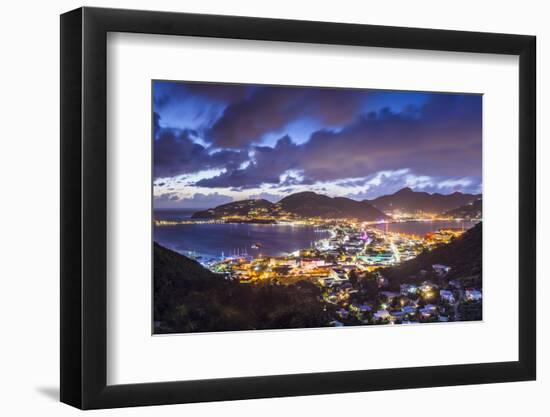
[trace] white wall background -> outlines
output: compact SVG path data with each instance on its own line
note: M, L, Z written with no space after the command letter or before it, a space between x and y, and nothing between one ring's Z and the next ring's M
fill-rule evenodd
M0 413L4 415L76 415L78 411L57 402L59 369L58 355L59 196L59 14L82 5L79 1L60 0L54 3L33 1L4 3L0 20L0 84L0 148L0 184L2 191L0 210L0 311L2 336L0 346ZM550 34L544 2L534 0L512 1L464 1L458 2L393 0L386 2L280 0L268 2L249 0L205 0L190 2L171 0L157 0L89 1L85 5L303 19L420 27L533 34L538 36L538 63L539 213L550 210L549 192L542 189L550 177L550 165L541 166L550 156L550 147L541 140L550 133L547 122L542 117L550 96L550 84L543 74L549 72ZM237 416L314 414L318 416L332 416L346 413L378 415L401 411L412 417L438 412L447 416L480 415L521 415L548 409L547 393L550 388L550 366L545 354L550 345L550 325L539 322L539 377L537 382L291 398L99 411L93 415L152 415ZM550 221L539 216L539 260L550 251ZM550 269L541 262L539 266L539 312L546 311L543 302L550 290L550 285L545 279Z

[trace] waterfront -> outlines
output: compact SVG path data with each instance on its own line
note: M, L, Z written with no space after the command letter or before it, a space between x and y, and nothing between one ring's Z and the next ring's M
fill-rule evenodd
M196 259L209 270L219 274L234 285L251 285L257 288L283 286L299 292L304 285L314 292L320 292L316 303L321 303L327 321L330 326L472 320L481 320L481 275L473 275L480 269L475 260L481 243L481 225L474 227L477 222L434 220L405 221L390 223L372 223L349 220L334 220L288 224L225 223L218 221L171 220L155 223L155 241L184 255ZM418 258L416 262L405 275L399 268L401 263ZM453 255L464 254L457 260Z
M306 225L240 223L201 223L197 222L154 227L154 241L181 254L204 261L210 259L219 259L223 257L246 256L257 258L263 256L283 256L298 250L312 247L321 240L330 236L326 228ZM441 229L461 229L466 230L474 226L477 222L471 221L432 220L434 221L414 221L372 224L367 227L390 233L402 233L421 237ZM155 218L159 220L182 221L189 219L190 213L185 211L177 212L166 211L161 213L155 212Z
M303 225L275 224L223 223L192 223L188 224L176 224L169 226L154 226L154 240L164 246L187 256L204 258L219 258L223 255L228 257L238 255L247 255L255 258L260 256L281 256L295 251L313 246L313 243L330 236L325 228ZM431 221L413 221L371 224L369 228L395 233L402 233L419 236L435 232L440 229L458 228L466 230L474 226L478 222L472 221L435 220ZM182 221L190 218L191 211L155 211L155 220ZM260 246L253 248L256 244Z
M467 230L474 226L479 221L455 220L424 220L422 221L407 221L391 223L382 223L374 224L370 226L380 230L395 233L401 233L410 234L418 236L422 236L428 233L433 233L440 229L446 229L457 228Z
M328 237L328 232L312 226L296 226L276 224L254 224L238 223L204 224L179 224L171 226L155 226L154 233L154 240L166 247L188 256L208 258L219 258L223 255L227 257L246 254L253 257L264 256L280 256L304 248L310 247L312 242ZM251 247L260 244L255 248Z

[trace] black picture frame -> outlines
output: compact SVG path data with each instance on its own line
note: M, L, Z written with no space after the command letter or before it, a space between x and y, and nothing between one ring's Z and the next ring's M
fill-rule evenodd
M287 20L96 8L85 7L63 14L61 18L61 360L61 401L82 409L89 409L321 394L534 380L536 376L536 254L536 118L536 38L532 36ZM106 41L108 32L119 32L260 40L515 55L519 57L519 294L519 360L507 362L265 376L107 386L107 278L106 274L107 214L107 182Z

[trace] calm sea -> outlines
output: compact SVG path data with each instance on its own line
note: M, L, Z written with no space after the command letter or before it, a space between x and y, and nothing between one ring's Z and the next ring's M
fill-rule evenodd
M154 226L154 240L166 247L185 255L198 256L205 258L217 258L223 255L228 256L245 253L255 257L260 255L275 256L283 255L299 249L310 247L312 242L328 237L328 232L313 227L264 224L186 224L170 226ZM473 226L476 222L457 222L435 221L433 222L408 222L389 224L388 229L395 232L402 232L423 235L441 228L460 227L467 229ZM196 210L155 210L155 219L176 221L188 219ZM385 230L386 224L380 224L372 226Z
M154 226L154 238L159 244L183 254L208 258L216 258L222 256L229 256L237 254L246 254L256 257L260 255L279 256L303 248L309 247L313 241L327 237L328 233L312 227L302 226L276 225L266 224L186 224L170 226Z

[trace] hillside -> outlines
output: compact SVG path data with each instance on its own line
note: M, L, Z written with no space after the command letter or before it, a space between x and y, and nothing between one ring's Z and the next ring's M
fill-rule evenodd
M198 218L207 219L231 216L252 216L257 213L270 214L273 212L274 204L264 199L258 199L254 200L250 199L251 200L244 200L225 204L206 210L197 212L192 215L192 218Z
M163 318L173 310L179 301L194 291L200 291L218 286L223 286L224 282L223 277L213 273L203 267L197 262L163 247L155 242L154 247L154 312L155 320Z
M301 217L343 218L356 218L362 220L383 220L389 217L381 212L366 201L358 201L343 197L339 197L333 198L312 192L296 193L284 198L277 203L284 211L289 212Z
M407 213L423 212L430 213L442 213L471 203L480 198L480 195L467 194L456 192L447 195L437 193L417 192L408 187L400 190L393 194L379 197L369 201L376 208L387 214L391 214L392 211L397 210Z
M224 217L241 216L255 217L270 216L276 217L283 213L305 218L315 217L328 218L354 218L366 221L383 220L389 217L366 201L358 201L342 197L334 198L312 192L301 192L285 197L275 204L265 200L244 200L230 203L206 210L194 213L192 218L212 219Z
M381 271L384 276L388 278L392 287L397 288L402 282L419 283L427 278L420 273L423 269L429 276L433 270L432 265L437 264L442 264L452 267L445 279L458 279L463 281L465 285L473 286L481 288L482 280L482 223L480 222L462 235L449 243L429 251L425 251L415 258L405 262L395 267L387 268Z
M444 213L444 215L455 218L468 219L480 219L482 216L482 199L478 199L473 202L448 211Z
M240 284L229 280L204 268L199 263L154 243L154 317L156 334L166 333L201 332L239 330L325 327L331 319L331 308L320 301L320 290L311 282L301 281L289 286L255 285Z

